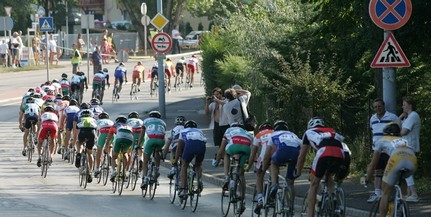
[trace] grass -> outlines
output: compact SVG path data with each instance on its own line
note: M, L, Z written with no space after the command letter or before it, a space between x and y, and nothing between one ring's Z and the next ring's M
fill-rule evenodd
M40 65L31 65L23 67L11 68L13 67L1 67L0 69L0 73L9 73L25 71L30 71L41 70L46 69L46 65L42 65L42 64ZM51 65L50 64L49 69L63 68L66 66L60 65Z

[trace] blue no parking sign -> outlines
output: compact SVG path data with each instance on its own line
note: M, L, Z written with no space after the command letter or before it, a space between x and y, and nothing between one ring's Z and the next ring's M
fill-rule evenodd
M371 0L369 6L369 13L371 18L376 25L381 28L385 30L394 30L399 28L406 24L410 17L411 16L412 8L411 0Z

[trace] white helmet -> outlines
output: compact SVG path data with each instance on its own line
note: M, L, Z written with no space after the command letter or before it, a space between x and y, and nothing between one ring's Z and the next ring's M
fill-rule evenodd
M324 119L322 119L318 117L313 117L313 119L312 117L308 123L307 129L314 128L318 126L322 126L321 127L325 126L325 124L323 120Z

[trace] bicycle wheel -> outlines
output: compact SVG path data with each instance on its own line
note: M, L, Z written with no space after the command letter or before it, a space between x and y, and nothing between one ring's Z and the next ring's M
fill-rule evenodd
M253 217L255 216L260 217L260 211L258 208L258 195L256 189L254 189L252 200L252 208L251 212L252 216ZM259 210L259 212L257 213L254 211L258 211Z
M182 209L184 210L186 206L189 195L189 191L187 187L186 189L183 190L187 192L186 196L182 198L180 196L179 202L180 200L180 205L181 209Z
M28 157L28 160L31 164L32 158L32 157L34 150L34 142L33 138L32 133L29 133L29 135L27 141L26 153Z
M196 174L195 172L191 178L190 176L189 184L190 182L189 189L190 195L190 199L189 199L192 212L195 212L197 208L200 195L200 193L198 187L198 179Z
M150 188L150 198L152 201L155 195L156 190L158 185L158 181L157 180L153 180L151 181L150 182L150 186L149 184Z
M80 173L81 177L81 180L83 188L85 189L87 184L87 180L88 168L86 157L86 153L85 152L81 154L81 175Z
M110 174L109 170L110 164L109 158L107 154L105 154L103 159L101 171L101 176L103 180L103 185L105 186L107 183L109 176L109 172Z
M84 169L84 175L83 180L84 178L84 184L83 188L86 189L88 182L88 178L90 174L89 173L90 169L89 171L89 167L88 162L85 162Z
M169 184L169 199L171 204L173 204L175 202L177 191L176 177L172 178L174 179L170 179Z
M376 200L373 204L370 210L369 217L378 217L379 215L379 209L380 199L378 200Z
M119 165L116 166L120 167L119 171L118 180L117 178L118 184L118 194L121 196L123 189L123 187L125 183L125 174L126 176L125 169L123 159L121 159Z
M133 162L131 171L132 171L131 177L129 177L129 180L131 185L131 189L132 191L135 190L138 178L139 178L139 162L137 157L134 157L134 161Z
M319 213L318 211L318 216L321 217L333 217L334 213L333 202L333 200L331 196L327 194L323 194L322 197L322 203Z
M232 191L231 192L231 202L233 203L233 207L235 215L236 216L238 217L242 215L245 209L244 202L244 198L242 198L241 193L241 187L242 183L241 179L238 178L236 185Z
M308 191L307 191L304 196L301 208L301 216L306 217L304 216L308 216L308 203L307 199L308 195Z
M340 187L338 187L335 192L335 197L336 203L334 209L334 216L337 217L345 217L346 213L346 206L345 201L344 190Z
M229 190L223 189L222 188L221 199L221 208L222 216L225 217L228 215L231 204L230 198L230 194Z
M43 147L42 158L42 168L41 175L44 177L42 178L46 178L47 174L48 167L49 165L48 166L49 154L48 147L46 146ZM49 141L45 140L46 143L49 143L47 142Z
M293 193L290 187L284 187L283 192L281 195L277 195L277 201L276 206L277 214L282 216L283 217L293 217L294 201ZM281 198L278 197L281 196Z
M404 201L400 199L397 203L398 203L397 206L397 211L396 216L399 217L410 217L409 207L407 203L407 202Z

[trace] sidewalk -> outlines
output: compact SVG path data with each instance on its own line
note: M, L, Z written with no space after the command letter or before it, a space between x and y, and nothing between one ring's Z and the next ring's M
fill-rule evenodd
M211 162L218 148L214 146L212 142L212 130L208 129L208 123L209 121L203 110L204 102L202 99L193 99L167 105L166 110L166 117L165 121L171 130L174 125L175 116L184 115L189 120L191 119L197 122L199 128L203 131L208 140L205 159L203 163L204 173L204 181L206 181L221 186L223 182L223 167L221 166L216 168L212 167ZM354 183L348 178L342 185L345 192L345 197L347 208L346 217L357 217L368 216L371 205L366 202L369 196L372 192L374 188L371 186L365 188L358 183ZM417 203L409 203L411 216L418 217L427 217L431 216L431 194L425 195L420 194L420 201ZM304 175L295 181L296 198L295 202L299 207L302 202L305 193L308 189L308 175ZM252 195L255 182L255 175L252 171L246 174L247 192ZM166 162L165 161L164 166L170 167L170 163Z

